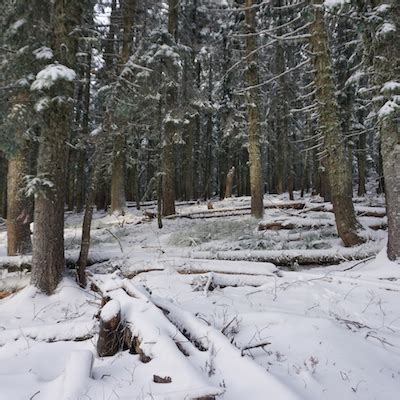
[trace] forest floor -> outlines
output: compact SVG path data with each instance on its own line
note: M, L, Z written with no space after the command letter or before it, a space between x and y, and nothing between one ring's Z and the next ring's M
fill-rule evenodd
M354 200L366 243L356 248L345 249L337 237L331 206L317 198L298 199L291 203L283 196L265 196L266 213L262 223L249 216L249 198L245 197L213 202L214 210L207 210L206 203L179 205L177 218L163 219L164 229L158 230L156 219L143 218L143 211L130 206L126 215L118 217L96 212L93 224L90 275L91 289L83 290L77 286L71 269L53 296L46 297L28 285L29 272L1 272L0 293L16 292L0 300L0 400L119 399L174 399L281 400L300 399L315 400L360 399L398 400L400 385L400 267L385 257L386 221L383 198L374 197ZM124 350L111 357L98 357L96 347L102 294L120 302L126 326L140 341L141 355ZM76 258L79 250L82 215L66 213L65 241L67 258ZM29 257L11 259L5 256L6 232L0 228L0 264L29 262ZM150 204L145 207L149 216L156 206Z

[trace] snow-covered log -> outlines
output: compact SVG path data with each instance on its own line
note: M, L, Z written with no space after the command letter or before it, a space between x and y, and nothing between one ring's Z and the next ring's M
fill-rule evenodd
M249 251L245 250L212 252L208 251L194 251L189 254L190 257L196 259L209 259L240 261L267 262L280 266L309 265L329 265L338 264L345 261L360 260L367 258L378 253L380 249L378 245L371 245L367 246L360 246L351 248L329 249L318 250L318 249L299 250L295 249L291 250L255 250Z
M85 390L89 379L91 378L93 362L93 355L91 351L86 350L72 351L67 360L63 377L63 392L60 398L64 400L77 399L81 397Z
M126 330L130 331L131 345L131 353L143 352L153 360L149 365L153 376L168 377L172 380L166 384L171 385L170 392L182 393L180 398L194 399L213 399L224 392L224 389L217 387L209 381L207 377L200 373L201 369L191 363L188 356L198 357L201 353L183 334L179 329L168 320L162 310L153 304L149 296L143 288L134 286L127 280L115 276L111 279L98 276L91 279L93 284L106 296L120 303L122 311L121 317L125 324ZM160 384L152 380L149 384L153 395L158 394Z
M192 219L199 219L212 218L243 215L249 215L251 212L251 206L241 206L243 207L229 208L209 209L207 210L176 214L165 217L165 219L187 218ZM264 204L264 209L291 209L300 210L305 207L305 202L289 202L287 203L272 203Z

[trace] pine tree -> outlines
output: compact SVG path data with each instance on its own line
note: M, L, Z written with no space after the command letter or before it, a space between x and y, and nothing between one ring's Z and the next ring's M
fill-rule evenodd
M77 38L73 31L80 25L81 11L81 2L77 0L66 3L62 0L55 0L51 3L50 28L50 45L55 59L53 64L49 64L36 75L36 79L31 86L31 90L44 94L40 101L43 120L37 164L38 185L35 198L33 246L33 253L31 283L46 294L52 294L60 281L65 267L64 250L64 212L66 169L67 152L66 143L68 139L71 123L72 104L74 93L74 81L76 74L74 70L77 45Z
M359 225L356 219L351 195L348 190L348 183L351 178L340 126L339 112L335 94L335 88L332 73L324 15L323 0L313 0L313 6L316 12L311 27L310 47L313 54L313 62L315 74L316 98L318 102L319 127L324 137L324 161L327 171L335 216L337 231L345 246L353 246L362 243L363 239L358 234Z

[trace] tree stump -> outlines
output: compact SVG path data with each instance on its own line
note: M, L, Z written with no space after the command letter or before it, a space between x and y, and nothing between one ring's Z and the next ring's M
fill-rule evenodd
M116 300L111 300L105 304L100 313L100 328L97 346L97 351L100 357L111 356L116 354L121 349L123 340L123 327L121 321L121 310L120 303Z

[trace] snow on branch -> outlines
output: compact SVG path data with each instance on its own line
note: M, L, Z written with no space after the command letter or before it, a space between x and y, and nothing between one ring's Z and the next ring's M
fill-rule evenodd
M61 64L49 64L37 74L35 80L31 86L31 90L39 90L48 89L54 85L57 81L61 80L68 81L72 81L75 79L76 75L75 71Z

